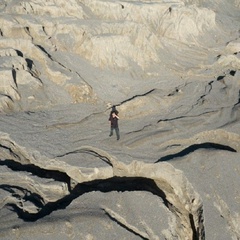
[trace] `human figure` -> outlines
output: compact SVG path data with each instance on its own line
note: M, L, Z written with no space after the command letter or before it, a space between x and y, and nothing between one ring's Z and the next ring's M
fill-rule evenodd
M113 105L112 108L110 115L113 113L111 112L115 112L117 116L118 114L118 110L117 110L115 105Z
M112 136L113 134L113 130L115 130L117 138L118 141L120 138L120 136L118 124L119 117L118 114L118 110L117 112L115 105L114 107L113 105L112 110L109 117L110 125L110 135L108 136Z

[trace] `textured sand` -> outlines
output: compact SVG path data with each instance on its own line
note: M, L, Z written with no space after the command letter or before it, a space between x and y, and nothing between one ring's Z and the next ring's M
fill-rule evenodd
M0 3L0 156L0 238L5 240L16 239L110 239L169 239L194 239L220 240L240 238L240 194L239 190L240 174L239 154L240 150L239 96L240 88L240 42L239 37L240 5L239 1L161 1L61 1L31 1L21 2L8 0ZM120 141L116 141L116 136L109 137L109 115L112 105L116 105L119 112Z

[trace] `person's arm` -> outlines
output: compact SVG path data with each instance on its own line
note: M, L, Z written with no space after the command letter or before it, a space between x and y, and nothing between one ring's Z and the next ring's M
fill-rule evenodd
M112 116L113 118L117 117L115 118L119 119L119 116L115 113L113 113Z

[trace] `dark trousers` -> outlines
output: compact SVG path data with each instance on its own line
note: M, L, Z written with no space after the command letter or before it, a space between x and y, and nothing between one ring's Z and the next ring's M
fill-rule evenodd
M110 135L108 136L112 136L113 134L113 130L115 130L117 138L118 141L120 138L119 128L117 127L113 128L115 127L111 127L110 131Z

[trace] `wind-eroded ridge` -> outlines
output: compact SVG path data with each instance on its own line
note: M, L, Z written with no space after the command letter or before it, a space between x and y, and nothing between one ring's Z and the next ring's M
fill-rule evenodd
M80 197L87 192L96 191L104 192L117 191L146 191L151 192L154 196L162 199L165 205L176 219L174 228L177 235L182 239L204 239L203 208L201 197L193 188L181 171L176 169L168 163L149 164L139 161L134 161L129 164L125 164L105 151L89 146L84 146L77 150L80 152L90 154L106 162L109 166L98 168L83 168L69 165L64 162L53 159L49 159L36 152L32 152L20 146L9 138L9 136L2 134L0 141L1 154L0 152L1 166L9 167L9 173L1 174L0 181L0 189L5 192L5 196L1 201L0 207L10 206L17 213L19 217L26 221L34 221L47 215L59 209L65 208L76 198ZM141 231L136 230L125 218L117 214L106 205L103 210L112 218L127 229L131 229L134 234L141 235ZM51 178L55 180L55 184L48 185L24 175L27 171L33 175L37 175L39 179L44 179ZM149 230L151 237L156 235ZM143 235L148 239L154 239L149 236Z
M167 161L175 158L184 156L196 150L201 148L206 149L212 148L213 149L224 150L234 152L240 152L240 137L238 134L229 132L222 129L218 129L216 130L204 131L196 134L190 138L180 139L174 139L165 142L159 145L159 150L161 150L163 156L156 162Z

